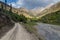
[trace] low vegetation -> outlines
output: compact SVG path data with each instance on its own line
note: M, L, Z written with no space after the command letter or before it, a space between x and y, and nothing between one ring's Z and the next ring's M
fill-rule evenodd
M26 28L28 32L33 33L37 31L35 27L34 29L34 25L36 25L36 23L34 22L26 22L28 23L23 23L23 24L25 28L25 30Z
M59 11L48 14L44 16L40 19L38 20L41 22L51 24L60 25L60 9Z

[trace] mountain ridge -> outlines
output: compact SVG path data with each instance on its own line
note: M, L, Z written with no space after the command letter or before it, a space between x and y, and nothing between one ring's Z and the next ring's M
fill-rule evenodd
M20 9L12 7L12 11L13 13L17 13L18 15L22 14L26 17L28 18L32 18L32 17L29 13L27 9L23 8L18 8ZM1 3L4 7L2 8L5 9L5 5L6 5L6 11L7 9L9 11L11 6L7 4L6 4L5 3L0 1L0 9L1 7Z
M19 8L16 8L12 7L12 11L13 13L17 13L18 15L22 14L26 17L29 18L33 18L34 16L38 18L50 13L53 12L60 10L60 5L59 7L60 3L60 2L58 2L54 4L53 3L49 5L44 8L42 8L40 7L29 10L23 7ZM7 8L7 10L9 10L11 6L10 6L6 4ZM1 7L1 2L5 7L5 3L4 3L0 1L0 5Z
M41 17L47 14L58 11L59 9L60 11L60 2L56 2L58 3L52 5L51 7L47 8L42 11L40 11L42 12L37 15L37 16Z

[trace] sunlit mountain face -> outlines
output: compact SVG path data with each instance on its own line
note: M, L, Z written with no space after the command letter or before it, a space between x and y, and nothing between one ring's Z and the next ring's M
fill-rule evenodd
M12 4L13 7L19 9L23 9L24 7L24 11L29 11L27 12L35 16L40 14L44 12L45 11L47 10L45 9L52 9L50 8L54 6L52 5L54 5L60 1L60 0L6 0L8 5ZM5 0L0 0L0 1L5 2Z
M18 8L23 7L29 9L34 9L40 7L38 8L42 7L40 8L45 7L48 5L53 4L60 1L60 0L7 0L5 1L7 1L7 4L12 4L14 6L12 7ZM4 3L5 0L1 0L0 1L3 1Z

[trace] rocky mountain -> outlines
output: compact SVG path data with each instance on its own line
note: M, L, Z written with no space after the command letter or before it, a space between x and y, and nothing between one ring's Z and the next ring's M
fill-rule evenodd
M37 16L41 17L47 14L58 11L59 9L60 11L60 2L57 3L49 6L48 6L42 11L41 11Z
M29 10L25 8L22 7L18 9L19 8L16 8L12 7L12 11L13 13L17 13L18 15L23 14L25 17L32 18L32 16L33 15L29 14ZM5 4L6 6L6 10L8 10L9 11L11 7L10 5L6 4L5 3L0 1L0 9L1 7L1 3L3 5L3 9L5 9Z
M42 7L37 7L39 8L36 8L29 10L30 13L35 16L40 13L43 9Z
M40 7L29 10L23 7L19 8L20 9L12 7L12 12L17 13L18 13L18 15L22 14L26 17L31 18L33 18L33 16L39 17L38 18L43 16L49 13L50 13L60 10L60 2L59 2L55 4L53 4L53 3L49 5L44 8ZM7 8L7 10L9 10L11 6L10 6L6 4ZM0 7L2 3L5 7L5 3L1 2L0 3Z

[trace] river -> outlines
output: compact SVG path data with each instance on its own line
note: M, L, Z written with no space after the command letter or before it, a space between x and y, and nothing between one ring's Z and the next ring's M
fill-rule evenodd
M60 40L60 26L52 25L50 24L38 23L39 24L35 26L37 29L39 35L45 39L43 40Z

